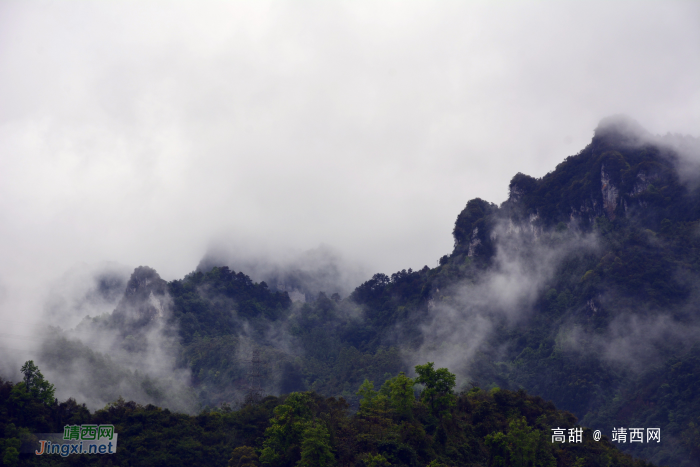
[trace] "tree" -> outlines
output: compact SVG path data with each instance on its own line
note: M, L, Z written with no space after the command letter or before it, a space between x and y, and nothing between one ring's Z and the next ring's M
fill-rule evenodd
M485 444L489 449L490 453L490 458L489 465L496 467L505 467L507 459L509 454L507 437L501 432L497 432L495 433L491 433L486 436L484 440Z
M232 456L228 463L229 467L259 467L258 457L252 447L246 446L242 446L234 449L232 453Z
M33 361L29 360L22 366L21 371L24 374L23 381L17 384L13 389L13 399L23 405L27 402L29 398L37 399L47 405L52 405L55 401L55 390L54 385L45 380L43 375Z
M270 421L270 425L265 432L265 439L259 461L264 465L276 466L281 465L291 465L299 459L300 453L300 443L312 417L310 405L314 402L309 394L296 392L289 395L283 404L278 406L274 409L275 417Z
M5 451L3 457L3 464L7 466L14 466L18 464L19 460L19 454L18 450L14 447L8 447Z
M528 425L525 417L510 419L507 435L502 432L490 433L485 438L485 443L490 452L490 464L496 467L500 466L525 467L533 465L551 466L557 463L547 448L546 443L542 443L542 436L541 432Z
M367 408L372 405L374 400L377 396L378 392L374 390L374 384L366 378L363 383L360 387L356 394L361 397L360 404L361 408Z
M400 372L397 376L386 381L383 385L380 391L388 396L392 407L398 414L410 417L415 399L413 388L415 384L414 380L406 376L404 372Z
M423 365L417 365L415 369L418 376L414 382L424 384L425 388L421 394L421 399L428 402L433 413L441 418L448 413L448 409L456 404L453 389L456 383L456 376L448 371L445 367L435 370L433 362L429 362Z
M386 467L390 466L390 464L385 457L380 454L373 455L370 453L364 460L367 467Z
M540 432L528 426L525 417L510 420L507 437L508 447L510 453L511 463L514 467L526 467L535 463L536 453L540 436Z
M335 460L330 443L330 436L328 431L325 426L317 421L307 423L307 428L303 431L301 447L301 460L297 465L301 467L326 467L334 464Z

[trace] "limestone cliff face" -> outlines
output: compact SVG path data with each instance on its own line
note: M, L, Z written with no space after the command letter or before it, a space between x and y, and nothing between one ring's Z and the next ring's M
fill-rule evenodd
M478 227L475 227L472 233L468 247L467 256L472 257L477 256L478 252L477 247L482 244L481 239L478 238L479 231Z
M157 272L151 268L142 266L135 269L130 279L127 284L124 295L114 312L114 316L124 321L135 322L145 324L159 317L163 316L167 308L167 284L165 280L161 279Z
M618 205L619 189L612 181L610 176L605 169L605 164L602 164L601 169L601 189L603 201L603 209L607 217L611 220L615 220L615 211Z
M659 178L659 175L656 173L646 173L645 171L641 171L637 174L635 183L632 190L630 194L634 196L641 194L649 188L653 182Z
M690 185L686 180L691 176L683 174L683 168L689 164L675 147L662 138L651 135L632 119L616 116L601 121L590 143L577 154L568 157L552 171L538 179L518 172L510 182L508 199L498 206L477 198L470 201L458 217L454 228L455 247L452 257L477 257L487 258L496 251L495 238L502 235L527 235L536 240L546 231L567 227L583 231L595 229L598 222L604 219L615 221L622 217L634 219L647 229L657 231L662 220L678 209L672 207L686 203L695 203ZM694 165L685 172L692 172ZM700 162L696 171L700 174Z

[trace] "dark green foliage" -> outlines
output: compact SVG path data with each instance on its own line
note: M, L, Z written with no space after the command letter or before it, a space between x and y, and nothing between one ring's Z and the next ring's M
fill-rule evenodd
M448 371L445 367L435 370L433 361L425 364L416 366L415 370L418 375L415 383L424 384L425 388L421 394L421 399L428 404L433 414L441 417L449 413L449 408L455 405L455 399L453 393L456 376Z
M255 283L247 276L240 272L236 273L227 267L216 267L207 273L193 272L181 280L177 280L168 284L168 289L173 301L175 318L179 320L181 335L184 343L189 343L196 337L212 337L235 333L240 325L236 317L252 320L261 319L272 321L279 319L285 310L291 305L291 301L286 293L270 291L265 283Z
M228 464L229 467L259 467L258 457L254 449L250 447L246 446L242 446L234 449L232 456Z
M33 399L42 401L44 404L51 405L54 403L54 398L55 390L54 385L45 380L41 372L31 359L22 366L21 371L23 374L23 382L19 383L13 388L12 397L18 405L23 406L28 403Z
M355 415L350 415L344 399L324 398L313 393L293 393L285 398L266 397L259 404L245 406L236 411L225 408L192 416L174 413L151 405L145 406L119 400L92 414L71 400L49 407L38 398L31 402L43 412L43 425L24 418L9 395L13 388L13 384L0 381L0 428L5 435L0 441L5 465L60 465L197 466L226 465L238 467L265 466L395 465L417 467L427 465L463 466L480 465L521 465L570 466L582 458L585 465L651 466L621 453L605 439L597 443L592 440L590 430L585 430L583 444L551 443L551 427L573 428L578 423L574 415L556 410L553 405L523 392L473 390L458 395L448 417L438 423L427 405L414 400L412 406L415 418L407 419L398 405L392 403L393 394L382 400L379 396ZM64 424L113 424L120 438L115 455L72 455L65 459L55 455L17 454L20 438L36 432L61 432Z
M327 467L335 464L335 460L330 443L330 437L328 431L323 423L317 421L308 424L302 435L301 448L301 459L297 465L305 467Z
M414 391L415 380L408 378L402 371L396 377L389 379L382 385L381 392L389 398L392 409L399 415L409 419L413 416L412 411L415 400Z
M487 202L478 198L468 201L464 210L458 215L453 232L453 236L455 241L455 253L466 254L471 245L478 256L490 256L493 251L493 245L491 241L490 233L492 226L489 216L493 214L497 209L496 205Z

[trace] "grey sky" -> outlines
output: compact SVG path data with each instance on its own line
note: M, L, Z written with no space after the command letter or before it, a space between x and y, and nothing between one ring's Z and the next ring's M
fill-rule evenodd
M248 249L313 248L325 242L375 273L434 264L439 257L451 251L453 221L469 199L479 197L498 203L506 199L509 179L518 171L540 177L587 144L598 121L609 114L627 113L653 133L679 132L700 136L700 2L692 2L292 2L5 2L0 3L0 305L0 318L37 312L45 284L80 262L112 261L130 266L149 265L170 281L193 270L211 242L222 239Z

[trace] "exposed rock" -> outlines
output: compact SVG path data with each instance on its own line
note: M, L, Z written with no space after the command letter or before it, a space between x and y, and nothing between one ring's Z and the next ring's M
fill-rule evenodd
M615 210L616 210L619 192L618 188L612 183L611 178L605 170L605 163L601 167L601 188L603 199L603 209L610 220L615 220Z
M659 178L658 174L654 173L648 174L642 171L637 174L635 183L632 190L631 195L637 195L647 190L651 183Z
M479 230L476 226L473 231L471 236L471 240L469 244L467 256L472 257L477 256L477 252L476 248L482 243L478 236Z
M167 283L158 274L153 268L142 266L135 269L128 281L124 295L114 312L114 316L124 320L133 321L137 321L144 324L158 317L163 316L167 307Z

